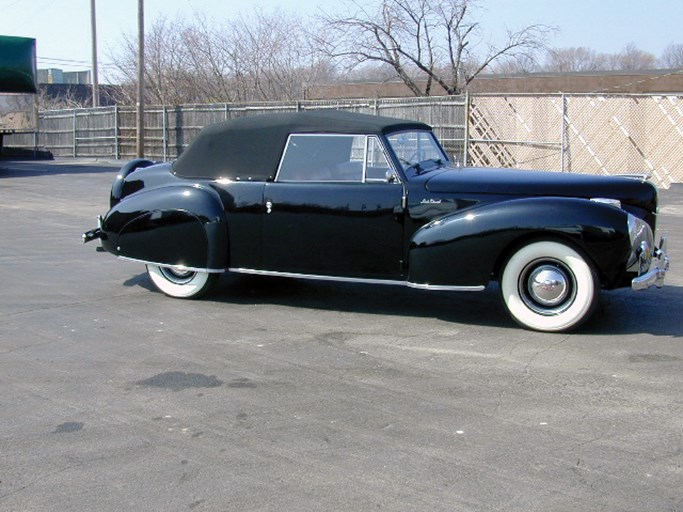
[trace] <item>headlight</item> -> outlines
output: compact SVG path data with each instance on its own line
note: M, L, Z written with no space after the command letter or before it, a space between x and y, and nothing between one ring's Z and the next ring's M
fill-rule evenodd
M641 274L647 271L649 267L652 255L653 241L653 234L649 225L641 219L631 214L627 214L627 219L628 229L631 246L631 253L627 265L627 271L636 271Z

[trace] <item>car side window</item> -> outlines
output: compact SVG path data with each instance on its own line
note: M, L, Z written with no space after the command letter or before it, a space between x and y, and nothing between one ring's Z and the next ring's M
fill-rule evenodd
M276 181L281 182L366 182L394 182L395 176L380 142L376 136L317 134L292 134L289 138L278 171Z
M390 164L388 159L378 138L373 136L368 137L365 170L365 180L368 182L394 182L398 180L398 177Z
M276 181L326 181L361 182L363 174L363 160L364 136L340 135L290 135L286 149L281 162Z

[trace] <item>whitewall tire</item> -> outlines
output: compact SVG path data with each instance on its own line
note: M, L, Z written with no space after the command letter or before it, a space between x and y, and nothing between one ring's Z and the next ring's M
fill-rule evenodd
M503 301L512 318L522 326L538 331L557 332L567 331L577 327L590 317L596 307L600 284L592 265L587 259L571 247L562 243L550 241L539 241L524 246L515 252L506 263L500 281L500 289Z
M191 271L173 267L165 267L148 264L147 271L150 278L153 283L162 293L175 298L198 298L206 294L213 286L218 278L218 274L214 273Z

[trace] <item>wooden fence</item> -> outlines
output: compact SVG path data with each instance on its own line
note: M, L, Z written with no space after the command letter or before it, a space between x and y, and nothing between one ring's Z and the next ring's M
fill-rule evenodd
M660 188L683 182L683 95L518 95L478 95L451 97L309 101L278 103L224 104L148 107L145 112L145 156L158 160L171 160L181 154L203 126L232 118L269 112L288 112L317 109L340 109L399 118L419 120L431 125L453 159L458 165L475 165L600 174L649 174ZM5 144L27 148L42 147L59 157L113 158L125 160L134 158L136 149L136 112L134 107L104 107L40 112L37 133L16 134Z

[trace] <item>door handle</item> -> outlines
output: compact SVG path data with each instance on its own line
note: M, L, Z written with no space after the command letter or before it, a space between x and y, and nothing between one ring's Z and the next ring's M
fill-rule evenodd
M266 209L266 213L269 214L272 212L272 208L273 204L272 201L268 200L265 204Z

